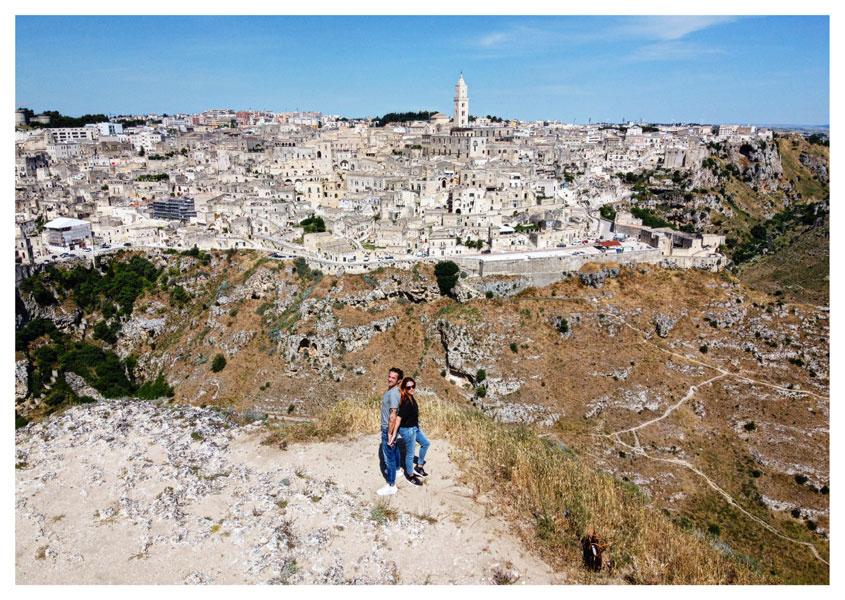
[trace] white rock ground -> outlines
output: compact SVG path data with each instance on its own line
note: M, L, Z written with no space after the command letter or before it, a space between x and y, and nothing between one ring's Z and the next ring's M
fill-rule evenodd
M385 502L374 493L384 483L377 464L378 434L330 443L291 444L286 450L259 444L263 436L259 426L234 427L217 412L185 406L163 408L140 401L114 401L74 407L61 415L16 431L16 584L199 584L318 583L487 584L503 578L518 584L565 583L565 578L525 551L490 505L471 497L469 488L462 486L445 440L433 440L428 460L431 474L423 488L401 482L398 493ZM383 515L395 511L392 520Z

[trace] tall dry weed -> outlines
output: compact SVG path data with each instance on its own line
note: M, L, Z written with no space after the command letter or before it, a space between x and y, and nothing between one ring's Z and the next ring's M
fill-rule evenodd
M577 456L524 426L510 426L494 422L476 410L462 408L426 394L420 398L420 421L429 437L448 439L459 455L457 459L464 481L479 493L492 492L500 499L503 511L513 520L528 542L549 564L572 573L584 573L584 581L595 581L581 567L580 539L592 528L613 545L604 554L607 573L613 578L639 584L749 584L766 582L765 577L752 572L746 564L720 552L704 538L680 529L664 515L649 505L646 496L635 486L617 479L607 472L595 471L580 463ZM379 400L341 401L320 416L316 423L299 424L290 428L291 440L322 439L355 433L373 433L379 430Z

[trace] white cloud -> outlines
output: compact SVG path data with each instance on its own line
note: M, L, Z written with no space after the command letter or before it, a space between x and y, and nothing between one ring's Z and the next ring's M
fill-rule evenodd
M630 17L627 22L616 28L616 34L668 41L681 39L692 33L718 25L733 22L739 18L735 16L717 16L713 15L693 16L681 15L677 16L654 16Z
M490 48L499 45L504 42L509 38L509 34L502 32L498 32L494 33L488 34L478 40L478 44L482 47L486 48Z
M695 60L706 56L721 55L726 53L725 49L705 47L697 44L674 40L644 45L631 54L627 60L636 61L650 61L667 60L671 61L688 60Z

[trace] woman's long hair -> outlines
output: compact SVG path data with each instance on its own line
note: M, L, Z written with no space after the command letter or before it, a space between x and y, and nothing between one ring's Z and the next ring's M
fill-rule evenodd
M405 377L402 381L400 387L400 405L405 403L406 401L410 401L416 405L416 400L412 395L407 392L406 388L406 384L410 382L416 384L415 380L411 377Z

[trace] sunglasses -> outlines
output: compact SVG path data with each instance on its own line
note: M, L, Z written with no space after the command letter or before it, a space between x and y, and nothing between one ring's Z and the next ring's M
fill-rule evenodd
M415 389L415 385L407 385L405 389Z

